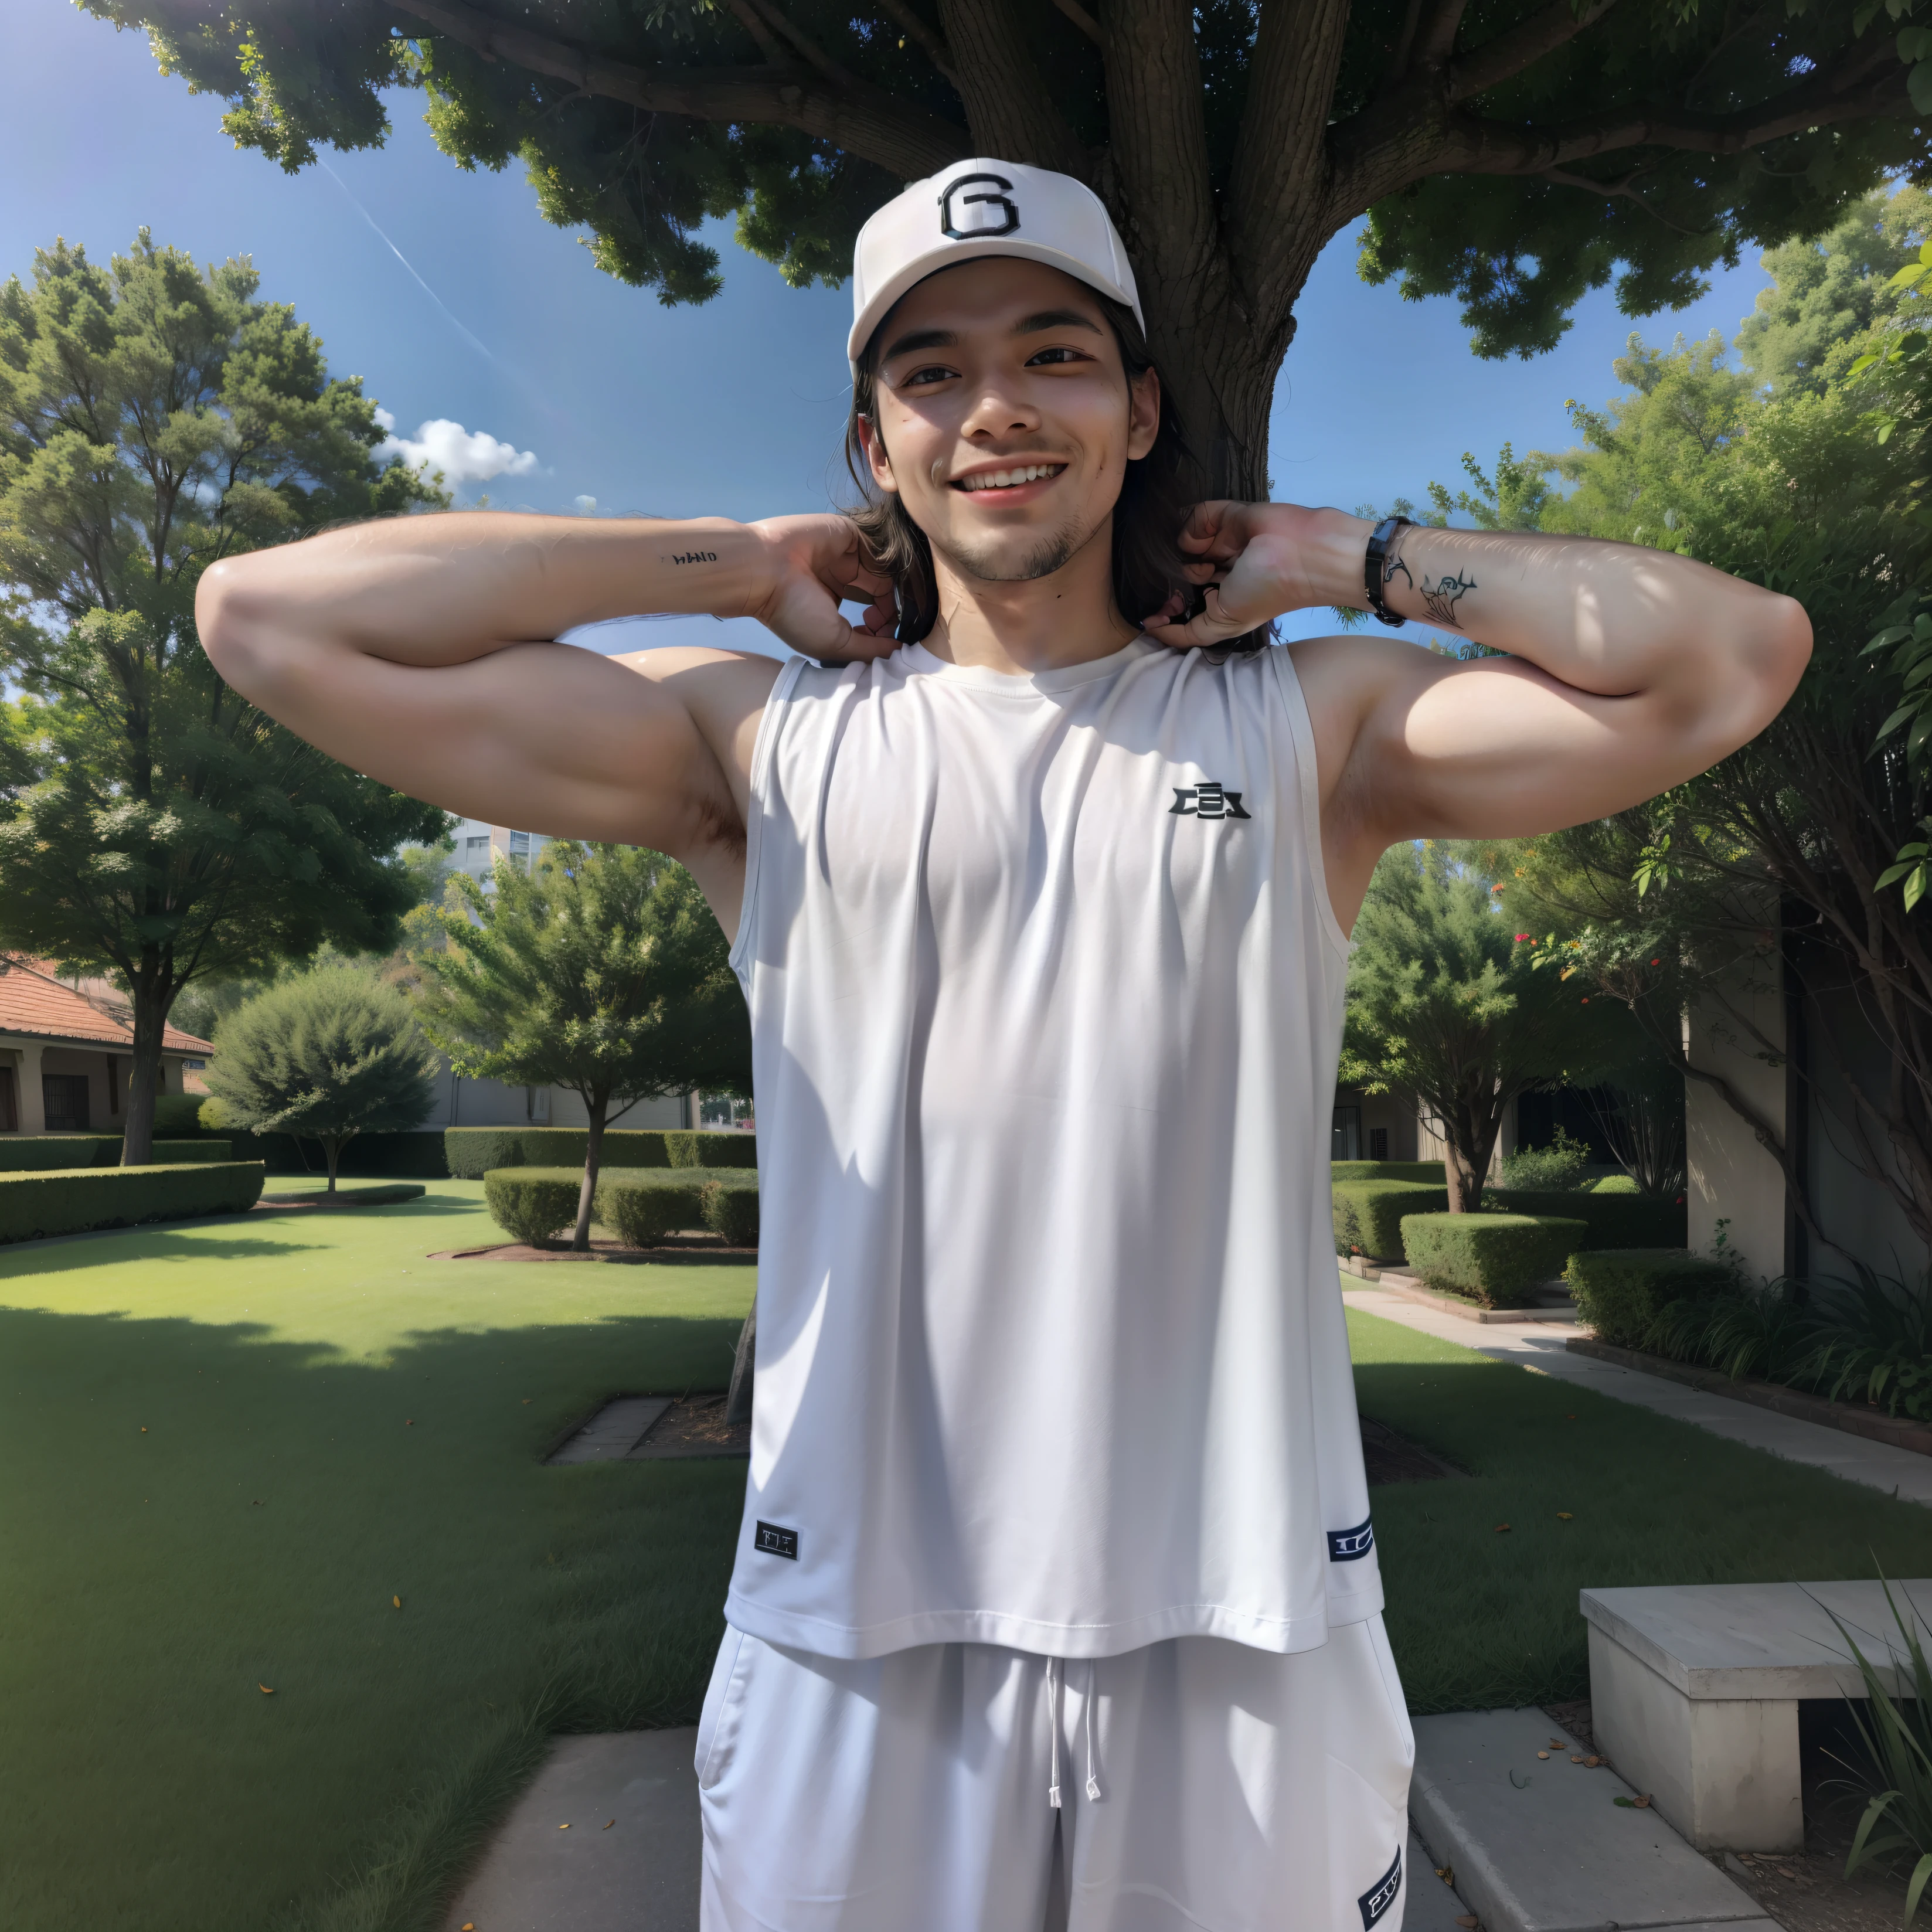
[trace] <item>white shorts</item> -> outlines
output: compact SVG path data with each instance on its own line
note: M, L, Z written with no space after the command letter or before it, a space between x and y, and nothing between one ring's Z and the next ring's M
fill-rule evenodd
M706 1696L695 1754L704 1830L702 1932L1399 1932L1406 1894L1402 1852L1414 1738L1380 1618L1334 1628L1322 1648L1282 1655L1208 1637L1178 1638L1090 1663L970 1643L922 1646L856 1662L790 1651L728 1629Z

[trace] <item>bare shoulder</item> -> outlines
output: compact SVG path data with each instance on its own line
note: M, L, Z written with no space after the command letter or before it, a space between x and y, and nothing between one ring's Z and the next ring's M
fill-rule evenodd
M1438 673L1446 662L1425 648L1388 634L1342 634L1298 640L1286 646L1309 710L1316 742L1322 796L1330 798L1341 783L1372 713L1383 700L1408 682L1426 681Z
M612 661L651 682L684 710L712 755L732 796L740 824L748 805L751 763L764 708L786 661L764 653L699 646L668 646L615 656Z

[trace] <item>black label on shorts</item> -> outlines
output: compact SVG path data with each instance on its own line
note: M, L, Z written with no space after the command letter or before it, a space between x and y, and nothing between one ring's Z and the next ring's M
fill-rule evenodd
M1364 1932L1370 1932L1396 1900L1400 1890L1402 1879L1402 1852L1399 1846L1393 1863L1376 1884L1358 1899Z
M755 1525L754 1548L761 1552L775 1555L796 1561L799 1558L798 1533L795 1529L784 1528L759 1520Z
M1330 1531L1327 1533L1330 1560L1338 1562L1356 1560L1365 1556L1373 1547L1373 1534L1371 1520L1364 1519L1363 1524L1344 1531Z

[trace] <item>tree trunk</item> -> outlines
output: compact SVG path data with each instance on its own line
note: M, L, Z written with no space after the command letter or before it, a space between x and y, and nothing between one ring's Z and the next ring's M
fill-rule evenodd
M1451 1100L1450 1105L1436 1104L1445 1146L1444 1169L1450 1213L1477 1212L1506 1108L1516 1095L1514 1089L1506 1094L1496 1090L1478 1101L1466 1095L1442 1097Z
M752 1418L753 1406L757 1317L756 1298L742 1327L736 1350L734 1368L728 1396L725 1420L728 1424L747 1424Z
M167 1011L171 1003L145 974L134 981L131 994L134 1034L122 1165L130 1166L149 1164L152 1160L154 1108L160 1077L161 1052Z
M610 1096L608 1089L596 1089L587 1099L588 1122L585 1164L572 1244L574 1251L587 1251L590 1244L590 1229Z
M326 1196L332 1197L336 1194L340 1157L347 1137L338 1136L327 1136L321 1138L327 1167Z

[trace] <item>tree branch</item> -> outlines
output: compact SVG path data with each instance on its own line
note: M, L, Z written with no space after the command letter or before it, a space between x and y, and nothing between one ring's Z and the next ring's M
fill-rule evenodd
M390 0L393 6L483 56L572 83L588 94L622 101L641 110L709 121L765 123L796 127L906 179L927 175L967 154L970 145L965 131L934 113L907 104L862 80L835 82L806 64L704 69L648 68L605 59L560 40L505 24L463 0Z
M1618 0L1589 0L1580 14L1568 0L1552 0L1552 4L1495 37L1449 65L1448 96L1451 101L1460 101L1508 80L1588 28L1610 11Z
M1418 59L1424 68L1438 69L1449 63L1468 0L1438 0L1420 27L1415 50Z
M724 0L728 8L746 28L768 64L783 64L784 57L782 49L750 0Z
M1096 46L1104 45L1102 34L1098 22L1077 0L1053 0L1056 7L1082 33Z
M944 38L928 26L904 0L878 0L882 9L902 28L907 37L914 40L927 55L936 70L958 90L958 81L951 52Z
M956 83L965 106L973 151L1063 172L1084 181L1090 179L1094 165L1050 96L1010 0L938 0L942 26L958 72Z
M756 10L770 28L790 44L794 52L836 84L848 86L856 85L856 77L826 54L814 40L793 23L772 0L742 0L741 3Z

